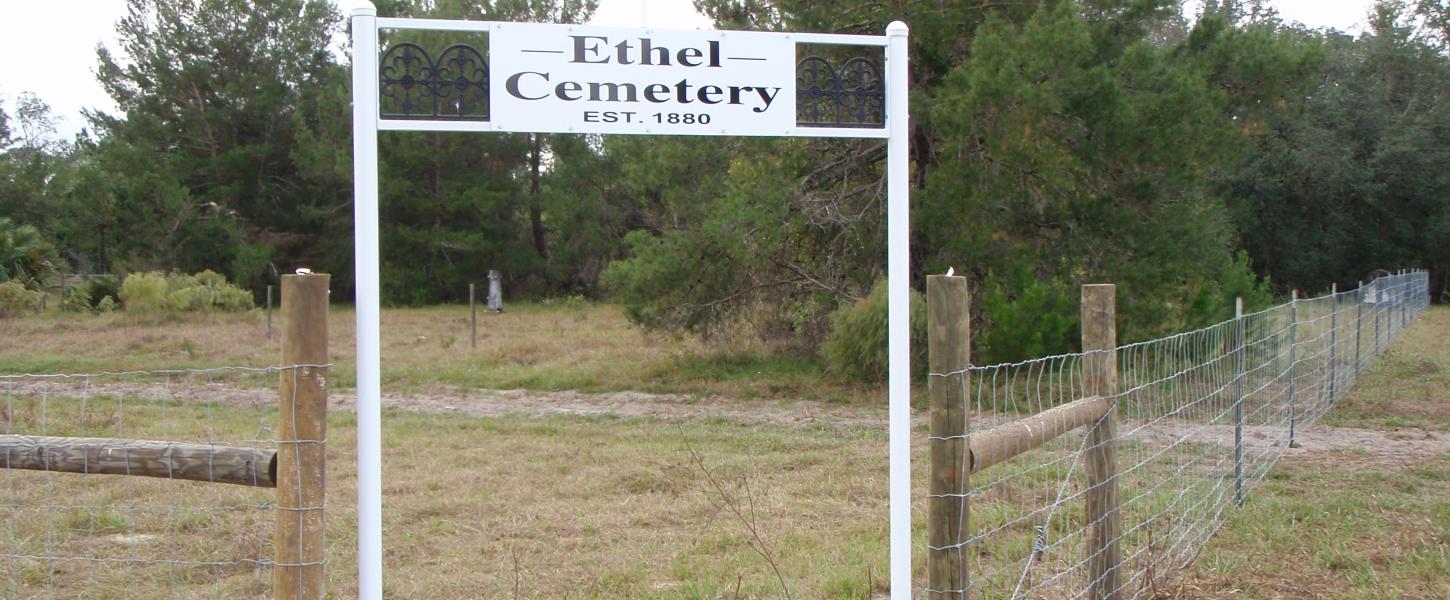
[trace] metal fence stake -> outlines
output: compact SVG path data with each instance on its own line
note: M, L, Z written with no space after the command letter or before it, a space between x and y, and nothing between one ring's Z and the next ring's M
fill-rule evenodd
M1244 498L1243 473L1243 408L1246 371L1246 353L1247 347L1246 324L1244 317L1243 297L1237 297L1235 304L1235 314L1237 346L1236 351L1236 367L1234 416L1235 426L1234 440L1235 482L1235 505L1242 506Z
M1288 387L1290 410L1289 447L1294 448L1299 447L1296 441L1297 409L1297 313L1298 291L1292 290L1291 295L1289 336L1290 340L1288 376Z
M1359 374L1362 370L1361 353L1362 321L1364 300L1364 283L1361 279L1358 286L1358 290L1356 306L1356 320L1355 345L1354 376L1356 383Z
M1328 396L1330 405L1334 404L1336 400L1337 384L1337 310L1339 302L1337 283L1333 283L1331 287L1330 343L1329 382Z

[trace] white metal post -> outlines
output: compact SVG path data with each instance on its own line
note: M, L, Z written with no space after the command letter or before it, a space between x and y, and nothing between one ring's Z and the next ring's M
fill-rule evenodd
M357 394L358 575L360 600L382 600L382 518L380 399L380 282L377 138L378 124L378 42L375 7L364 0L351 11L353 51L353 133L355 237L356 341Z
M908 600L912 597L910 444L911 424L910 405L909 240L909 132L908 26L896 20L888 26L886 124L888 129L887 218L889 330L888 335L889 367L889 485L890 538L890 599Z

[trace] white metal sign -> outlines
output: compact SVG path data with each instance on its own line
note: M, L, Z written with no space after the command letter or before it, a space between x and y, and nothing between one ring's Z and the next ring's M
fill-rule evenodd
M544 24L504 23L489 32L490 94L491 120L504 131L575 133L721 135L781 135L795 126L795 43L784 36L770 33L602 28Z
M380 298L377 131L493 131L707 135L766 135L887 139L887 270L889 282L889 454L890 570L892 600L911 599L909 270L909 178L907 26L897 21L887 26L884 36L743 32L640 30L576 26L378 17L367 0L356 0L351 15L353 42L353 117L357 343L358 579L360 600L381 600L383 560L382 544ZM437 48L407 41L380 48L379 29L487 32L488 49L461 44ZM884 62L858 58L834 63L825 56L796 57L797 44L881 47Z

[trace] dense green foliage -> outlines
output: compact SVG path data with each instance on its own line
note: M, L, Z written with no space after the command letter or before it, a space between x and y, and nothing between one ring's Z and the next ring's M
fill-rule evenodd
M87 279L79 285L66 290L62 305L62 309L69 312L107 312L120 304L120 281L114 277L108 276Z
M1450 262L1450 171L1442 168L1450 139L1450 5L1443 0L1381 0L1366 32L1355 36L1282 23L1261 1L1209 0L1189 18L1178 0L1048 0L1007 3L881 2L877 0L696 0L696 7L723 27L878 34L893 19L911 24L913 280L954 267L972 281L977 360L1010 360L1076 348L1078 284L1117 282L1123 339L1131 342L1229 317L1235 295L1262 307L1270 292L1348 286L1373 268L1429 267L1442 288ZM870 292L884 274L884 143L870 140L664 138L384 132L380 137L384 301L404 305L457 300L491 268L503 271L508 295L608 295L646 326L716 337L751 336L780 351L845 356L872 344ZM333 273L337 299L351 297L351 154L348 67L329 46L347 24L331 5L317 0L131 0L114 47L98 49L97 73L120 112L89 114L91 130L72 142L58 142L44 101L22 92L12 115L0 111L0 220L0 253L8 253L5 231L27 234L26 282L40 278L46 261L64 271L130 273L215 270L256 295L280 273L302 266ZM592 0L391 0L378 3L381 15L558 22L585 22L596 6ZM458 34L384 32L384 44L404 37L428 47L459 41ZM159 303L230 304L194 290L172 301L169 289ZM105 296L87 292L89 311Z
M40 293L28 289L18 281L0 282L0 319L37 311L39 307L40 299Z
M1300 103L1245 125L1256 130L1254 150L1220 179L1240 233L1257 271L1271 276L1281 290L1292 286L1323 289L1336 280L1343 288L1376 269L1404 267L1431 268L1442 291L1450 261L1450 171L1443 167L1450 158L1450 62L1447 58L1443 27L1419 28L1408 5L1386 1L1377 7L1366 34L1356 39L1345 34L1290 31L1295 44L1319 44L1327 56L1321 73ZM1445 15L1445 4L1421 0L1417 5L1420 14Z
M13 281L31 288L55 273L55 264L59 261L54 246L44 238L36 226L29 224L18 224L7 218L0 217L0 282Z
M870 382L885 380L888 370L888 292L885 279L877 282L866 297L853 304L843 305L830 317L831 334L821 346L821 354L829 371L857 381ZM919 379L927 374L927 314L925 298L913 289L910 295L911 340L913 376Z

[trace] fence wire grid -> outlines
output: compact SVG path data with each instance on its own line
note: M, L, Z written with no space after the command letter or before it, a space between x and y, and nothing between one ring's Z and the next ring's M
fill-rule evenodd
M966 585L958 589L925 589L927 598L1153 598L1171 576L1191 562L1234 505L1265 476L1298 433L1333 407L1406 325L1428 308L1428 273L1417 271L1379 278L1354 290L1293 301L1205 328L1155 340L1118 346L1115 351L1117 386L1106 418L1116 419L1116 478L1120 522L1115 541L1120 559L1115 567L1092 568L1102 552L1083 508L1093 490L1088 478L1091 425L1079 427L1033 448L1027 443L1011 450L1011 458L967 475L972 436L1007 426L1090 395L1087 367L1092 352L1053 356L1016 363L969 367L961 372L931 374L931 384L958 387L957 402L964 404L966 443L961 445L959 489L930 497L964 498L962 517L944 545L930 545Z
M244 367L81 374L0 374L0 440L5 441L1 468L0 598L147 597L198 598L271 598L273 582L272 571L276 564L273 531L279 516L276 491L211 476L212 464L203 467L201 477L182 477L182 446L203 447L203 462L228 448L276 452L280 445L325 444L325 440L279 439L277 378L308 377L308 370L329 365L289 365L260 368ZM123 452L150 441L164 445L159 478L95 473L87 462L78 473L51 469L62 441L78 438L107 438L120 442L99 452ZM38 450L17 450L17 442L35 443L32 436L45 437ZM311 509L299 503L291 511L300 520ZM46 456L39 471L33 465L36 456ZM126 456L127 469L138 459ZM31 467L19 467L22 460L31 460Z

